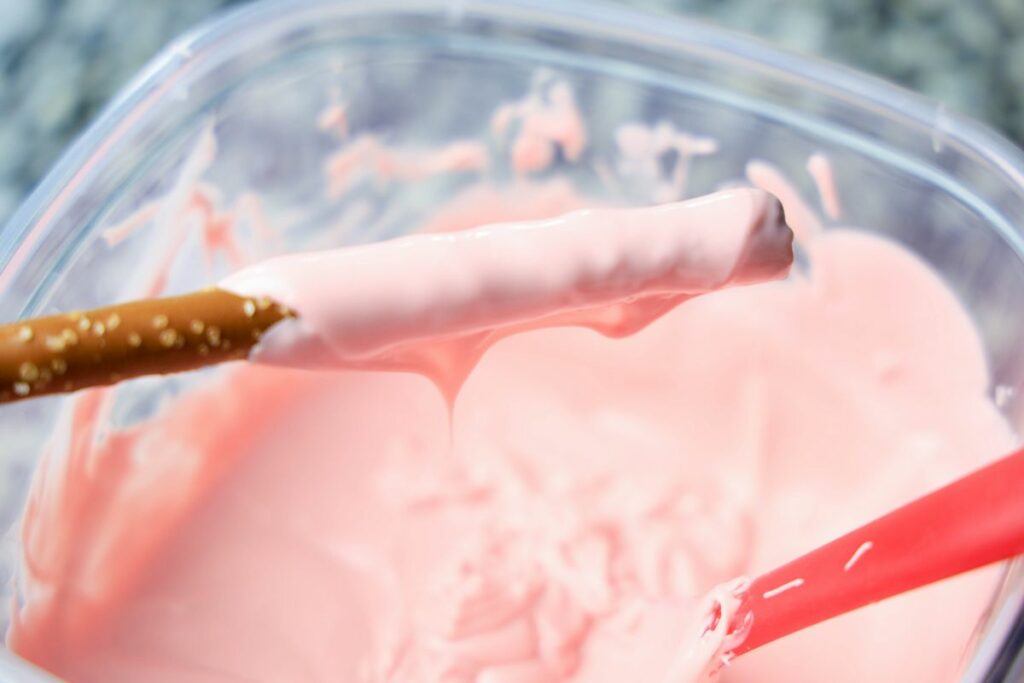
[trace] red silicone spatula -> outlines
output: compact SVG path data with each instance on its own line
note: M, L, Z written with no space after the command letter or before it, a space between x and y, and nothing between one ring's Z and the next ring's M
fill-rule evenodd
M1010 557L1024 554L1024 448L961 479L888 514L752 581L731 626L739 643L731 651L736 656L794 632L877 601Z

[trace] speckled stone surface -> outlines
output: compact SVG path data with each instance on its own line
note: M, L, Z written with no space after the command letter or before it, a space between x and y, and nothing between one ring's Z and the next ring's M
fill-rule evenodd
M1020 143L1024 140L1024 0L639 0L624 3L653 12L688 14L761 37L801 53L820 55L872 72L926 94L951 108L987 121ZM222 9L246 0L0 0L0 61L5 75L0 83L0 222L6 218L55 160L60 151L130 77L169 40Z

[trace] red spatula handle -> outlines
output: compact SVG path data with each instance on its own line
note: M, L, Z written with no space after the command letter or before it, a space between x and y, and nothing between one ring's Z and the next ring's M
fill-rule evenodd
M885 598L1020 554L1024 554L1024 448L972 474L911 503L753 581L733 625L735 629L747 619L748 636L732 651L738 655L804 628Z

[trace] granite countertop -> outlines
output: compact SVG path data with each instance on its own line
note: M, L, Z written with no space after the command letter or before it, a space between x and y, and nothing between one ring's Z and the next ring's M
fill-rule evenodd
M637 0L627 4L658 12L676 12L704 18L737 30L752 33L796 51L823 56L877 74L924 93L950 107L991 123L1017 142L1024 143L1024 0L818 0L795 3L782 0ZM56 159L67 143L135 72L169 40L228 5L241 4L244 0L0 0L0 60L5 74L0 87L0 220L4 221Z

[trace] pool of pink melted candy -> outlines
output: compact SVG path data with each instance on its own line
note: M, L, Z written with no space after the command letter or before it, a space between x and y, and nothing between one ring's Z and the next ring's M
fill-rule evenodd
M140 424L114 431L102 429L113 393L103 389L77 395L37 471L24 517L20 592L7 641L16 652L71 681L364 681L368 683L453 683L772 682L955 681L999 574L983 570L833 620L733 661L723 625L706 632L709 604L718 599L728 611L730 581L771 568L1006 451L1015 438L988 397L989 376L979 336L953 294L918 258L890 241L852 229L830 228L774 168L753 160L746 181L779 197L810 267L780 281L711 292L728 280L726 266L695 297L665 307L616 335L598 325L538 326L520 318L510 332L441 346L473 361L448 374L407 353L400 364L342 363L343 372L298 370L290 343L332 340L331 317L310 316L314 330L266 342L251 362L229 366ZM506 187L480 182L424 220L423 233L445 234L481 225L546 219L592 205L563 182L530 179L560 152L569 162L579 158L587 138L567 87L559 85L498 110L492 134L505 138L521 178ZM327 192L343 194L357 171L399 180L479 170L491 163L484 145L456 141L438 153L391 149L369 136L349 137L341 104L319 119L344 141L327 166ZM677 199L685 192L687 167L717 146L663 124L620 128L618 173L650 181L655 200ZM241 267L246 259L230 228L241 213L262 226L258 199L249 195L224 208L201 183L183 182L161 207L148 207L108 235L123 240L171 208ZM301 312L312 289L287 287L301 273L261 272L265 277L224 281L247 294L273 293ZM841 188L833 188L828 160L816 155L809 163L831 223L841 221ZM558 248L535 253L535 276L561 271ZM350 306L373 297L364 280L339 280ZM685 161L668 177L658 176L657 158L671 148ZM160 293L171 261L160 255L146 291ZM326 344L365 361L366 347ZM716 253L734 265L740 241ZM493 270L469 270L470 286ZM610 214L586 214L593 229ZM873 560L868 549L849 570Z

